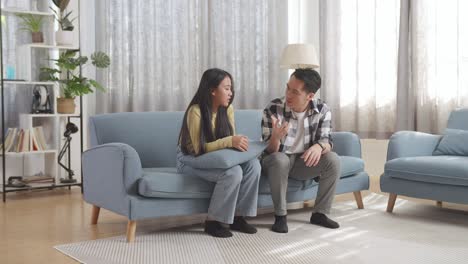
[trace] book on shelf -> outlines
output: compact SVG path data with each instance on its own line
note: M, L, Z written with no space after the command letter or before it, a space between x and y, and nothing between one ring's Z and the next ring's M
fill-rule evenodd
M16 148L16 152L26 152L30 151L30 144L29 140L30 134L29 129L20 129L18 136L18 138Z
M34 132L36 140L37 140L38 148L38 149L43 150L47 150L48 148L45 137L43 127L41 126L36 126L38 127L33 127Z
M17 128L8 128L8 129L5 135L5 144L0 144L0 151L2 151L2 149L5 145L5 152L13 151L14 145L15 147L15 142L17 135Z
M15 152L21 152L22 146L23 145L24 131L23 129L20 129L17 136L17 141L16 145Z

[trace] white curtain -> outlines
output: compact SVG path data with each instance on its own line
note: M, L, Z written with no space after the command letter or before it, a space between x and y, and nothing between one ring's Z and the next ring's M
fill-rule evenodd
M287 77L287 71L279 69L279 57L283 48L287 43L287 2L279 0L272 1L264 0L257 1L179 0L168 1L162 0L148 1L96 0L96 48L108 53L111 58L111 67L104 73L98 73L97 79L108 89L107 93L95 93L96 109L90 109L90 114L107 112L138 111L184 110L197 89L198 83L204 70L213 67L225 69L233 75L236 92L234 104L236 108L263 108L269 100L282 94Z
M449 0L445 1L427 0L411 1L401 0L402 23L400 45L400 61L398 97L401 101L407 101L406 108L399 112L398 129L407 129L435 133L442 133L445 128L449 114L454 109L460 107L468 107L468 1L462 0Z
M358 0L322 0L320 6L321 72L324 82L321 94L332 108L335 116L334 124L336 130L355 131L362 137L386 138L398 130L414 130L432 133L442 133L446 126L449 113L457 107L468 107L468 26L468 1L460 0L439 1L435 0Z
M323 80L321 91L322 98L331 106L334 117L334 129L340 131L355 131L362 137L388 137L394 130L396 108L397 82L399 7L399 1L393 0L333 0L325 1L320 1L320 24L321 72Z

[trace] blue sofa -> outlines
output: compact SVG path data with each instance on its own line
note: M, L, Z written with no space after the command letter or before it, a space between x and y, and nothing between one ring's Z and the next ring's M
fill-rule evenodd
M84 152L82 159L84 200L93 205L92 224L97 224L100 208L104 208L128 218L127 241L134 241L136 220L166 216L188 215L207 212L210 197L214 184L193 176L178 174L175 167L176 159L176 146L184 112L131 112L98 115L90 118L90 149ZM359 208L363 208L360 191L369 189L369 176L364 170L364 163L361 157L360 141L357 135L347 132L333 132L334 150L341 156L342 168L342 175L336 190L338 194L353 192ZM261 122L262 112L258 110L237 110L235 114L237 134L247 135L250 139L261 140ZM287 202L307 201L316 197L317 184L314 180L300 181L289 179ZM268 181L263 175L260 180L258 208L273 207Z
M401 195L425 199L436 200L438 205L441 206L443 201L457 203L468 203L468 156L440 155L432 155L441 140L443 136L411 131L401 131L393 134L389 141L387 156L384 172L380 179L380 186L382 191L390 193L387 208L387 212L392 212L393 210L397 195ZM452 112L449 118L447 128L451 129L468 130L468 109L460 109ZM458 144L468 144L466 141Z

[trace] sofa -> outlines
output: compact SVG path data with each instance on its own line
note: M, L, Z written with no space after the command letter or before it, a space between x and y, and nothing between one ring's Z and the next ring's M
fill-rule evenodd
M176 172L176 153L178 137L184 113L180 112L128 112L97 115L89 118L90 148L83 153L82 159L84 200L92 205L92 223L96 225L101 207L128 218L127 233L127 242L134 241L137 220L167 216L191 215L207 212L209 201L214 184L190 175L183 175ZM334 132L332 136L334 143L334 151L341 156L342 174L336 190L337 194L353 192L359 209L363 207L360 191L369 189L369 176L364 170L364 163L361 157L360 141L356 134L346 132ZM261 110L236 110L235 117L237 134L243 134L254 140L261 140ZM314 180L301 181L289 179L287 202L307 201L316 198L317 184ZM258 208L273 207L268 180L263 175L260 180Z
M387 156L384 172L380 179L381 191L390 193L386 212L393 212L394 207L397 196L400 195L437 201L437 206L442 206L442 201L468 204L468 156L466 152L468 148L467 132L464 137L457 140L455 133L452 142L442 140L452 135L447 132L444 136L411 131L401 131L392 135L389 141ZM448 130L468 131L468 109L457 109L450 114L447 126ZM464 149L465 155L456 153ZM445 146L441 146L445 142Z

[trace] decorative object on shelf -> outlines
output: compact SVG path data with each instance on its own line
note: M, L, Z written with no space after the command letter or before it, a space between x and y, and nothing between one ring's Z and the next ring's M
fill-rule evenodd
M32 36L32 42L35 43L42 43L44 42L43 33L41 30L42 25L44 16L42 16L30 14L17 14L18 17L22 20L21 23L22 28L19 29L31 32Z
M55 14L55 18L59 24L59 28L56 32L56 41L57 45L73 45L73 35L72 30L73 32L74 27L72 23L76 18L70 19L70 14L71 16L72 11L67 12L65 11L68 5L70 0L53 0L53 4L54 3L58 10L57 11L51 7L50 8L53 12Z
M5 69L6 67L5 73L6 79L12 80L16 78L15 67L12 65L6 65Z
M62 183L75 183L76 179L73 178L74 174L74 171L70 168L64 165L61 161L61 160L66 152L69 148L70 144L70 142L72 139L71 134L73 134L77 132L78 131L78 127L74 124L70 122L66 124L66 131L64 132L64 136L66 141L61 150L58 157L58 164L64 169L68 172L68 178L61 178L60 181Z
M53 60L58 68L41 67L41 75L45 80L57 82L60 86L61 90L61 94L60 98L57 98L57 113L72 114L75 112L75 105L74 98L77 96L81 96L93 92L92 87L101 91L105 91L104 87L96 81L80 75L76 73L76 70L85 67L88 61L88 56L77 56L77 51L73 50L69 50L60 54L59 59ZM110 64L110 59L108 55L103 52L96 52L91 55L91 61L94 66L98 68L107 68Z
M28 185L24 182L22 177L20 176L13 176L9 177L7 182L6 187L11 187L18 188L29 187L29 185Z
M32 106L31 113L35 114L42 113L52 113L52 111L50 103L50 97L49 92L46 85L35 85L33 89L33 93Z

